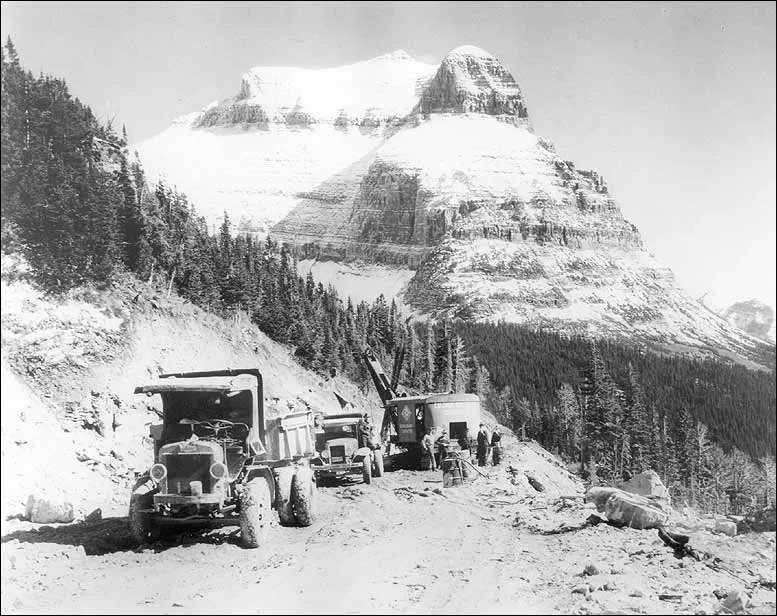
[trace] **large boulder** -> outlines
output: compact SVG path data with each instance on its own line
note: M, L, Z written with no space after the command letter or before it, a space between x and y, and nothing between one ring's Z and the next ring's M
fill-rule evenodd
M27 502L26 511L26 518L31 522L44 524L55 523L69 523L73 521L75 517L73 505L69 502L61 501L33 495L30 495Z
M725 519L717 519L714 523L714 531L719 533L723 533L730 536L735 536L737 533L737 523L731 520Z
M667 513L655 502L645 497L621 490L617 488L603 487L591 487L586 494L585 500L595 505L598 511L605 514L609 521L638 529L656 528L663 525L668 519Z
M662 482L658 474L652 470L646 470L634 476L629 480L618 485L619 489L635 494L647 497L663 506L670 505L670 495L668 490Z

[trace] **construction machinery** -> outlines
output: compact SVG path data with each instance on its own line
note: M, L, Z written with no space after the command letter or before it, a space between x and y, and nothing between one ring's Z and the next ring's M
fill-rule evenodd
M481 419L480 402L477 395L461 393L433 393L410 396L397 391L399 376L404 355L401 347L394 359L394 368L390 382L378 359L370 347L366 347L362 354L384 408L381 435L382 440L404 449L409 455L411 464L416 464L422 455L420 441L428 429L434 439L443 430L447 430L451 445L450 450L459 449L462 444L470 445L476 433Z
M262 375L255 368L217 371L164 374L151 383L137 387L134 393L159 394L162 400L162 423L149 427L154 444L154 464L137 480L131 496L129 511L130 531L137 542L144 543L153 538L165 527L196 524L211 526L240 525L243 543L248 547L259 547L270 524L272 508L276 508L281 524L305 526L312 524L315 516L316 486L309 459L315 455L312 412L305 411L272 418L265 416Z

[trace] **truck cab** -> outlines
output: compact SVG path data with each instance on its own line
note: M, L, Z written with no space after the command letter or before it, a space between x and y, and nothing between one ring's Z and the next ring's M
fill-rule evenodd
M317 417L316 423L317 427L315 438L317 455L311 462L311 466L317 479L322 480L340 478L352 475L361 475L365 484L370 484L373 476L380 477L383 473L383 458L379 443L371 433L372 429L361 413L342 413Z

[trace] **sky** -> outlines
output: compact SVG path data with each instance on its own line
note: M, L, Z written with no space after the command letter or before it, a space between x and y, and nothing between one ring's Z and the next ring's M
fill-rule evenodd
M720 304L756 297L775 306L775 3L600 3L502 2L413 3L71 2L2 2L1 35L13 39L25 67L66 78L72 93L91 106L97 117L127 126L130 142L139 142L165 129L171 119L237 93L242 74L254 66L328 67L357 62L401 48L423 62L438 63L451 48L471 43L497 56L521 85L535 132L554 141L561 156L602 174L627 219L639 227L646 247L674 271L680 284L696 297L707 291Z

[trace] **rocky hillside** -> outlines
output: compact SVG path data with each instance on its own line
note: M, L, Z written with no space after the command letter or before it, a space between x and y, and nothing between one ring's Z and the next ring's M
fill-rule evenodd
M705 309L676 286L672 272L644 249L638 229L625 218L599 172L581 169L558 154L552 144L533 132L525 100L513 76L494 56L476 47L468 46L453 49L437 67L419 64L402 51L338 69L261 68L246 73L236 96L183 119L163 133L137 147L154 174L164 173L192 196L201 212L211 213L225 206L234 220L246 215L270 225L273 238L296 247L302 270L360 300L384 292L418 313L483 320L505 320L564 331L635 340L671 351L707 351L739 358L759 358L764 352L759 341Z
M337 391L363 409L378 410L379 402L362 394L351 382L341 379L327 380L300 367L287 348L271 341L245 319L224 320L201 310L175 296L167 297L165 292L128 278L107 291L80 289L59 300L46 296L23 282L2 281L2 427L3 519L23 512L28 494L68 498L82 515L98 507L107 513L125 515L130 483L136 471L145 470L154 455L148 437L148 425L159 421L153 410L156 400L132 394L135 386L162 372L249 366L259 368L264 375L265 405L280 412L307 407L333 412L340 408L333 392Z

